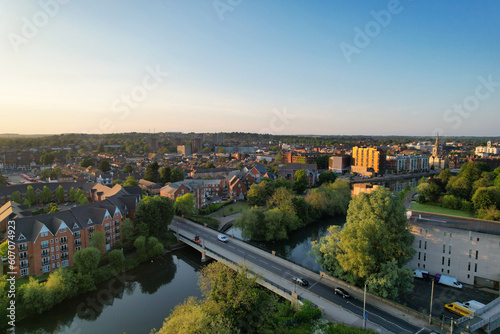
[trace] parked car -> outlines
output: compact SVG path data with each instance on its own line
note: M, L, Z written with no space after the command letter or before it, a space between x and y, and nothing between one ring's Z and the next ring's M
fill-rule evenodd
M303 279L304 278L293 277L292 280L293 282L302 286L307 286L309 284L307 280Z
M220 233L217 237L219 241L226 243L230 240L229 239L226 235L221 234Z
M344 298L350 298L350 297L349 293L345 290L339 287L336 287L334 291L336 295L339 295L343 297Z

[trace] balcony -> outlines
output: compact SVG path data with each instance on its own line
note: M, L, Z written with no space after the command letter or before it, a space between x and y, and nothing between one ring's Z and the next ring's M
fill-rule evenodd
M21 260L26 259L28 258L27 253L22 253L20 254L19 255L19 259Z
M60 241L61 244L66 244L67 242L67 238L63 238L65 239L61 238Z
M68 260L69 259L69 255L65 254L66 255L61 255L61 260Z
M43 250L41 254L43 256L41 257L46 257L50 255L50 254L49 250Z
M65 252L68 251L68 246L66 245L62 246L61 247L61 252Z
M19 251L26 251L27 249L27 245L25 244L21 244L23 245L19 245Z
M42 265L49 265L50 264L50 260L43 260L42 263Z
M77 239L79 240L75 240L75 246L80 246L81 244L81 240Z
M81 237L81 233L79 232L75 232L74 237L76 239Z
M27 261L25 263L21 263L20 265L20 269L27 268L29 267L29 265Z
M109 237L110 236L110 232L108 231L105 232L106 237Z
M45 244L41 244L41 247L42 249L49 248L49 244L47 243Z

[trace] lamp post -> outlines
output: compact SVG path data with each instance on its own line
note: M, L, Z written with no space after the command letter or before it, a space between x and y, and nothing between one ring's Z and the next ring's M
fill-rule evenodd
M432 320L432 313L433 299L434 283L436 281L432 280L431 297L430 305L429 320L429 324L431 324Z
M364 287L364 291L363 308L363 328L367 329L366 328L366 293L367 283L366 281Z

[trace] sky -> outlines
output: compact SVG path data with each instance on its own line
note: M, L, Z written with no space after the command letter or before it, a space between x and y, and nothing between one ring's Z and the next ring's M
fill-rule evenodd
M402 1L212 0L152 0L148 1L46 0L32 1L0 0L0 133L40 134L142 132L230 132L237 131L275 134L382 135L500 136L500 1Z

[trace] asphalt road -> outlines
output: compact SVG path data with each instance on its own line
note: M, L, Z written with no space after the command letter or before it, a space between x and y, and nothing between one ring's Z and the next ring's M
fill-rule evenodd
M211 249L211 244L215 245L243 259L244 263L249 263L262 268L291 282L292 277L303 277L309 281L309 285L305 287L297 285L293 286L299 296L305 289L357 315L362 318L363 312L363 300L352 298L345 299L338 295L335 295L332 288L311 276L306 276L280 263L251 250L247 249L250 245L244 248L230 239L228 243L223 243L217 240L217 232L199 226L195 226L178 221L174 218L172 225L199 236L207 249ZM403 319L398 318L367 303L366 308L368 315L368 320L393 333L431 333L427 329L423 329L413 325ZM217 252L216 248L211 250Z

